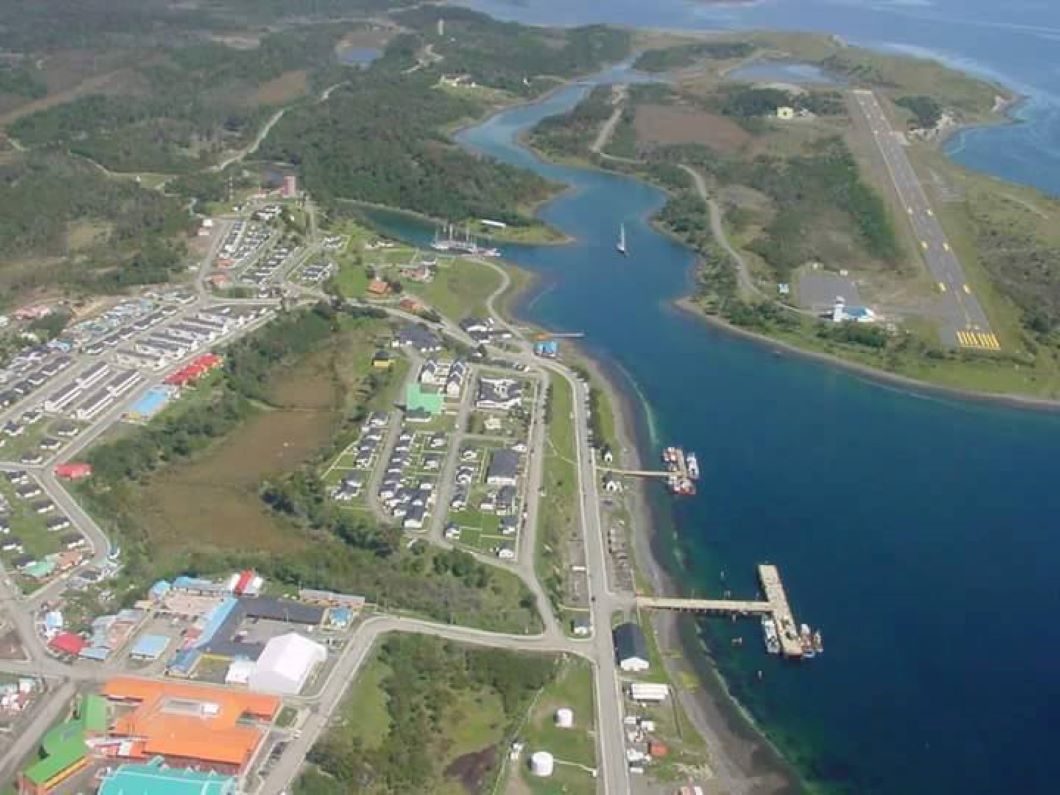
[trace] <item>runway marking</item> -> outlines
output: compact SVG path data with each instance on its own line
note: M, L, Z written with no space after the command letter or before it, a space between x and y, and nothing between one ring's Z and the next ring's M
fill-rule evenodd
M926 250L927 248L928 250L928 242L922 240L920 241L922 249Z
M962 287L965 293L970 295L971 294L971 290L968 284L963 284Z
M994 333L984 332L979 332L968 330L958 330L956 333L958 344L962 347L980 350L993 351L1001 351L1001 346L999 341Z
M937 283L939 288L940 292L946 292L946 287L944 283L940 281L940 282Z
M951 251L949 243L944 241L942 245L943 245L943 248L947 251Z

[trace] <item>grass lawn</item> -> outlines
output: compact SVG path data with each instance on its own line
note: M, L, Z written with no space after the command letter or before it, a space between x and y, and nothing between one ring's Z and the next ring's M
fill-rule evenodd
M387 696L382 688L382 684L391 671L376 650L357 676L350 688L342 713L343 717L341 725L344 732L360 740L364 747L370 749L378 747L390 729L391 721L387 709Z
M551 393L543 479L544 495L539 504L538 528L535 571L554 602L562 601L569 569L563 550L577 529L575 492L577 479L572 416L573 408L571 387L565 378L553 374L551 378Z
M454 259L440 265L434 279L426 284L406 284L406 290L430 305L443 315L457 321L470 315L481 316L486 314L486 299L501 285L501 276L490 266L472 260Z

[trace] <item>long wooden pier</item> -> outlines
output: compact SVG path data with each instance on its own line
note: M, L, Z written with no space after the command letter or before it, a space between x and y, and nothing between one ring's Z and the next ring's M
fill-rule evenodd
M637 596L636 605L647 609L660 609L742 616L771 616L776 624L782 653L785 657L802 658L803 650L798 629L783 586L777 567L771 564L760 564L757 569L766 600L702 599L686 599L682 598Z

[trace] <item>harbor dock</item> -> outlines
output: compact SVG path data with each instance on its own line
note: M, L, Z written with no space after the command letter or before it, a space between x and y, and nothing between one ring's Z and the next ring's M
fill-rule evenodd
M682 598L638 596L635 602L639 608L672 610L705 613L717 615L753 616L767 616L773 619L777 628L781 654L789 658L802 658L806 652L777 567L771 564L758 564L758 575L766 600L708 599L690 599Z
M667 468L660 470L632 470L616 468L608 465L599 467L604 473L614 476L645 477L657 477L666 479L670 491L677 495L693 495L696 491L695 483L699 478L699 471L698 462L694 453L686 453L682 448L670 446L665 449L662 459Z

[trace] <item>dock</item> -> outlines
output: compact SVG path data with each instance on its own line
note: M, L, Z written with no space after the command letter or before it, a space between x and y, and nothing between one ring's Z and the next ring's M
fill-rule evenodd
M672 610L720 615L751 616L771 616L776 624L782 653L785 657L800 658L804 656L804 649L800 640L799 629L796 623L777 567L771 564L758 564L758 574L766 600L708 599L688 599L682 598L637 596L636 603L639 608Z
M643 470L623 469L604 464L598 466L604 473L614 476L619 476L653 478L658 477L666 480L671 492L677 495L691 495L696 493L695 482L699 476L694 454L686 454L682 448L676 447L667 447L663 454L663 458L666 468L658 470Z

